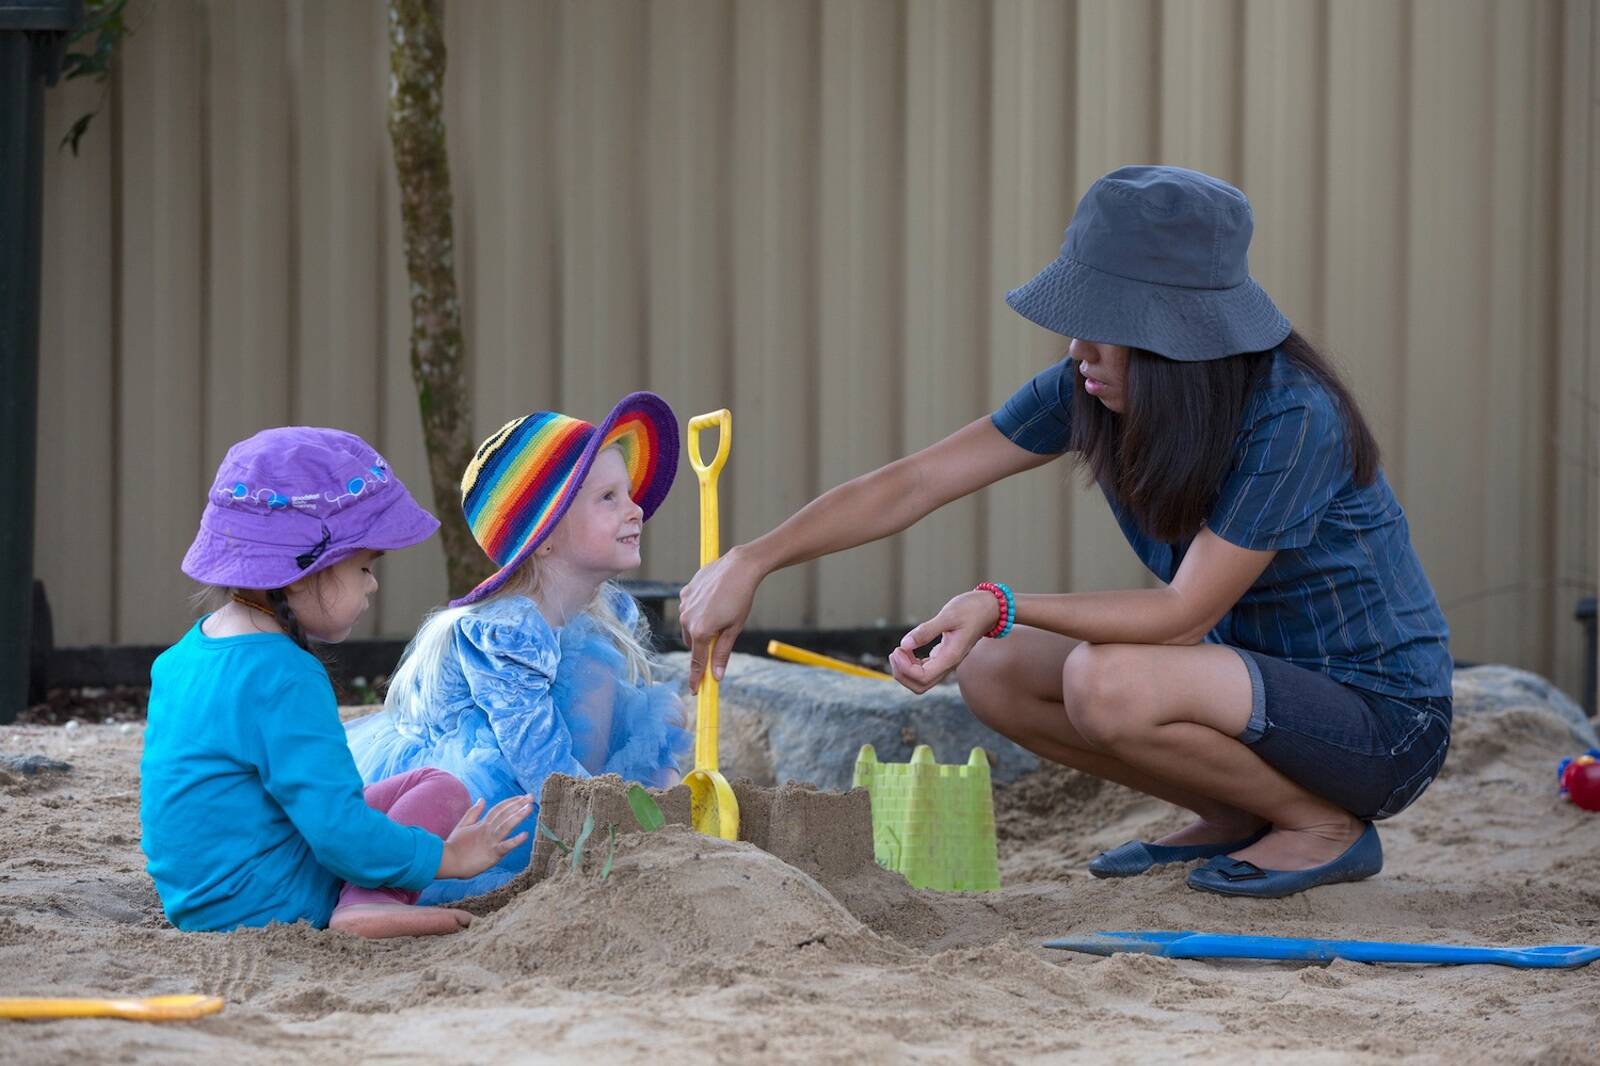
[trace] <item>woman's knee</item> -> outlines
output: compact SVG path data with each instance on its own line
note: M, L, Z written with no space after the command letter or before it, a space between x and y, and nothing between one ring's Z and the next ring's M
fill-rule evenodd
M1085 741L1097 749L1110 750L1138 735L1143 720L1132 696L1137 673L1141 667L1133 650L1123 645L1099 645L1084 643L1075 648L1065 661L1062 673L1063 701L1070 721Z
M985 640L977 644L956 669L956 679L964 701L975 717L991 728L1003 732L1008 720L1007 710L1016 704L1017 686L1014 677L1014 653L999 641Z

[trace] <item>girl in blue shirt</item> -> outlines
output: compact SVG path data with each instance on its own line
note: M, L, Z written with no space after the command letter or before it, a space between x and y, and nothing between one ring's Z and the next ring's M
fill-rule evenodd
M328 675L307 640L334 643L346 638L378 586L371 569L379 555L426 540L439 523L415 503L381 456L357 436L335 430L297 427L264 431L230 449L221 466L182 569L227 597L224 606L203 618L154 663L141 775L142 846L166 914L179 930L221 930L303 920L372 938L456 932L472 920L464 910L416 906L419 892L436 879L477 875L526 839L513 831L531 809L527 796L508 797L480 818L485 803L472 803L462 783L443 771L423 770L364 786L347 749Z
M385 710L348 725L349 744L364 778L369 782L423 766L446 769L484 797L536 795L554 772L581 778L606 772L660 787L677 782L677 761L689 744L677 695L669 685L653 683L637 604L610 580L640 565L642 526L666 496L678 463L678 439L674 415L662 399L646 392L624 398L598 426L554 412L537 412L509 423L483 443L462 479L463 509L470 528L499 570L473 591L427 619L409 646L388 687ZM528 867L531 840L477 877L438 881L423 891L424 903L451 901L491 890Z
M1017 594L1001 582L984 582L908 633L890 659L897 680L920 693L954 672L969 707L984 723L1047 758L1169 801L1196 813L1195 823L1156 842L1129 841L1090 862L1097 877L1133 876L1162 863L1207 859L1187 880L1195 889L1232 895L1279 896L1378 873L1383 857L1374 822L1396 814L1420 795L1444 763L1450 730L1451 663L1446 622L1410 542L1405 516L1382 474L1376 443L1349 393L1324 358L1297 333L1248 274L1246 252L1254 225L1243 193L1214 178L1178 167L1124 167L1096 181L1077 207L1059 257L1007 300L1021 314L1069 339L1066 358L1032 378L999 410L925 450L828 492L771 532L704 568L682 592L680 614L697 686L713 639L719 678L761 579L772 570L898 532L945 503L1071 451L1102 489L1130 545L1162 583L1157 588L1062 594ZM914 651L938 640L925 660Z

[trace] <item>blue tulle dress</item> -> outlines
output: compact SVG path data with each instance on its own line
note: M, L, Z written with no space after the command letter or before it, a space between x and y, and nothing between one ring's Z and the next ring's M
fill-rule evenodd
M487 809L503 799L526 792L537 800L547 776L558 772L581 778L610 772L649 785L669 784L691 744L677 690L668 684L630 684L621 652L586 614L556 631L548 624L530 599L510 595L479 605L458 617L430 695L390 693L386 710L347 723L347 737L358 768L367 783L424 766L437 767L458 776L474 799L484 798ZM421 895L420 904L443 903L490 891L528 867L538 807L522 827L531 837L493 868L471 879L437 880ZM613 602L624 621L637 619L637 604L619 592Z

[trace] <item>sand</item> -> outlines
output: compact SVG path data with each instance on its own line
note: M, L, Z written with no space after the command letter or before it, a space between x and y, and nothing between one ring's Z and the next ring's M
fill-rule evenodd
M69 773L0 773L0 995L139 995L199 991L227 997L224 1014L193 1023L157 1025L101 1020L0 1025L0 1062L324 1062L677 1061L963 1062L1204 1060L1342 1062L1594 1062L1600 1034L1600 965L1579 971L1183 962L1134 955L1100 959L1044 950L1046 936L1140 927L1471 942L1600 942L1600 819L1555 798L1554 761L1573 749L1564 725L1534 710L1461 720L1445 775L1414 808L1382 827L1388 865L1381 877L1280 901L1234 901L1188 891L1180 869L1109 883L1088 878L1082 861L1099 849L1181 823L1172 808L1064 770L1040 772L996 793L1004 890L975 896L920 892L863 859L860 804L795 788L741 792L756 843L715 841L674 825L653 834L621 831L610 876L599 877L607 842L598 832L579 871L542 848L543 869L471 905L480 917L458 937L373 943L298 926L228 934L178 934L164 923L137 844L138 726L0 727L0 751L65 759ZM578 787L546 810L565 826L590 809L628 829L613 784Z

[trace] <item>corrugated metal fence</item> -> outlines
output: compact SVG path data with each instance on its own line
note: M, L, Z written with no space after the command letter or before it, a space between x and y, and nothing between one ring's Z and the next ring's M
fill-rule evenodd
M1292 0L592 2L449 4L449 115L461 281L479 435L536 406L595 418L628 389L656 388L685 416L728 404L737 423L725 494L725 544L762 532L817 492L978 418L1059 353L1062 342L1009 313L999 297L1053 256L1075 200L1095 176L1126 161L1169 161L1208 170L1242 185L1257 207L1253 270L1302 329L1328 346L1353 378L1454 628L1458 656L1519 662L1577 686L1581 658L1571 604L1594 580L1597 249L1597 32L1594 0ZM54 152L48 163L38 565L54 604L60 644L169 640L189 616L179 562L210 476L227 444L265 425L334 424L366 435L426 495L410 368L396 198L384 122L387 66L381 2L151 0L133 5L137 32L80 158ZM950 507L903 537L774 577L757 606L766 624L854 625L919 618L983 575L1046 591L1146 582L1101 503L1055 465ZM385 560L384 588L366 631L404 635L444 592L436 545ZM695 559L693 479L686 473L649 535L647 576L687 578ZM58 137L99 91L72 85L49 94L48 135Z

